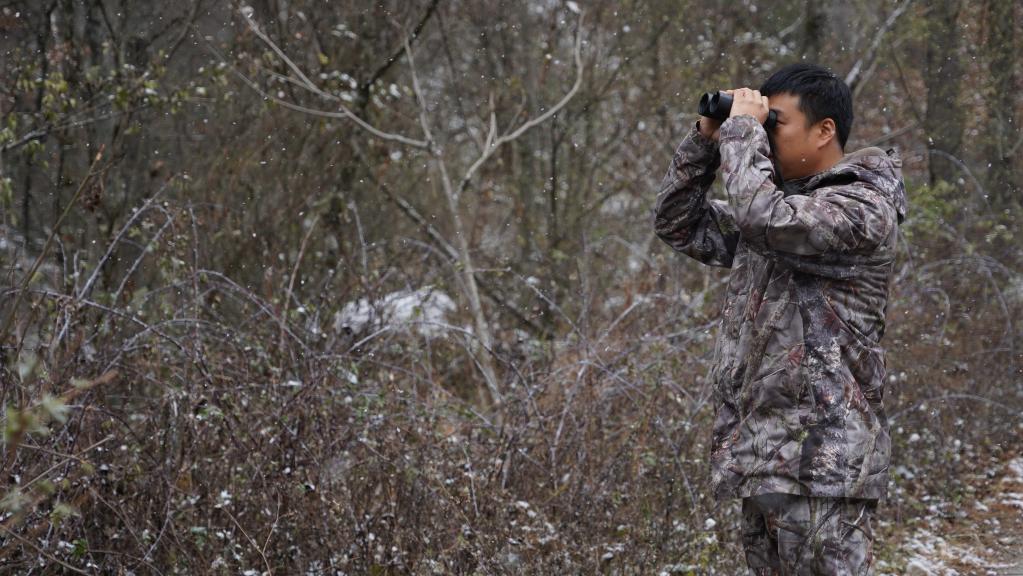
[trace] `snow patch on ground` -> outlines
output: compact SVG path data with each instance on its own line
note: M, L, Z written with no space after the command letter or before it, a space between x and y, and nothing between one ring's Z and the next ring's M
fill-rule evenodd
M1007 567L1008 565L990 562L978 554L976 550L950 544L941 536L926 528L920 528L909 540L904 547L910 555L906 565L906 575L947 576L958 576L968 574L997 574L997 570ZM953 563L960 566L965 565L971 568L969 572L963 573L948 564Z
M932 520L929 526L919 527L902 546L906 559L905 571L899 574L926 576L1000 575L1014 573L1003 571L1016 565L996 562L989 560L996 552L990 547L951 544L935 526L941 526ZM987 512L995 505L1007 505L1023 509L1023 494L1015 491L1009 491L996 494L976 503L975 509L982 512ZM1006 463L1004 477L1000 479L999 485L1023 486L1023 457L1018 457ZM891 572L879 571L879 576L896 576Z
M390 293L375 301L371 301L365 298L346 304L334 317L334 330L338 332L345 330L357 333L361 333L367 330L387 327L397 329L412 329L421 335L429 337L438 336L448 329L447 315L457 309L454 301L446 294L431 286L426 286L416 290L403 290Z
M1007 463L1006 468L1008 474L999 481L1004 484L1014 484L1019 486L1023 486L1023 457L1017 457ZM1015 492L1007 492L1003 493L1001 503L1005 505L1012 506L1023 510L1023 493Z

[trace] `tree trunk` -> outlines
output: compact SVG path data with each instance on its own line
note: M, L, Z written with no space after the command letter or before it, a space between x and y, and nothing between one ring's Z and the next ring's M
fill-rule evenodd
M1016 69L1019 51L1015 48L1015 32L1016 16L1013 2L1002 0L991 0L988 4L988 35L984 47L989 73L988 100L988 128L986 132L986 145L985 156L991 164L987 178L986 186L993 204L1000 207L1010 207L1019 187L1019 175L1014 170L1012 149L1020 133L1015 113L1016 89Z
M930 183L934 184L940 181L953 182L960 177L959 170L951 156L958 157L961 151L962 129L966 114L959 101L962 68L959 53L959 32L957 25L961 4L960 0L949 0L929 4L926 24L928 36L925 79L927 90L927 107L925 117L925 131L928 138Z
M819 61L826 27L828 23L826 13L818 0L806 0L804 12L805 16L801 46L801 52L804 59L813 62Z
M469 248L466 228L462 219L458 192L452 183L444 163L443 152L435 148L430 148L441 178L455 236L455 245L458 252L460 268L465 294L468 299L476 333L476 339L470 341L470 349L486 382L489 399L494 410L494 416L499 422L502 416L500 410L502 403L502 396L493 357L493 340L491 328L483 308L475 276L475 269Z

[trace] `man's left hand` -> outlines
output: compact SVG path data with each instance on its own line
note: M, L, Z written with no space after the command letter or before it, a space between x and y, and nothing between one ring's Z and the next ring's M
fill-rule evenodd
M754 90L747 88L739 88L732 91L733 101L729 117L733 117L745 114L753 116L761 125L766 121L769 113L769 102L768 97L762 95L758 90Z

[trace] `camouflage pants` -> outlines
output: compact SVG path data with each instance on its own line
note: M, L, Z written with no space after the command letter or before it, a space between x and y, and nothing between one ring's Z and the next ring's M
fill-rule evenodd
M750 576L868 575L873 561L872 551L874 538L871 522L877 507L877 500L824 497L812 497L778 493L742 498L742 540Z

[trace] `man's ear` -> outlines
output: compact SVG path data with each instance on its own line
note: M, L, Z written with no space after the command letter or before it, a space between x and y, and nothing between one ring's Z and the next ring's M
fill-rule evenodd
M837 126L832 118L826 118L817 124L816 130L818 141L818 147L821 148L825 147L833 141L837 143Z

